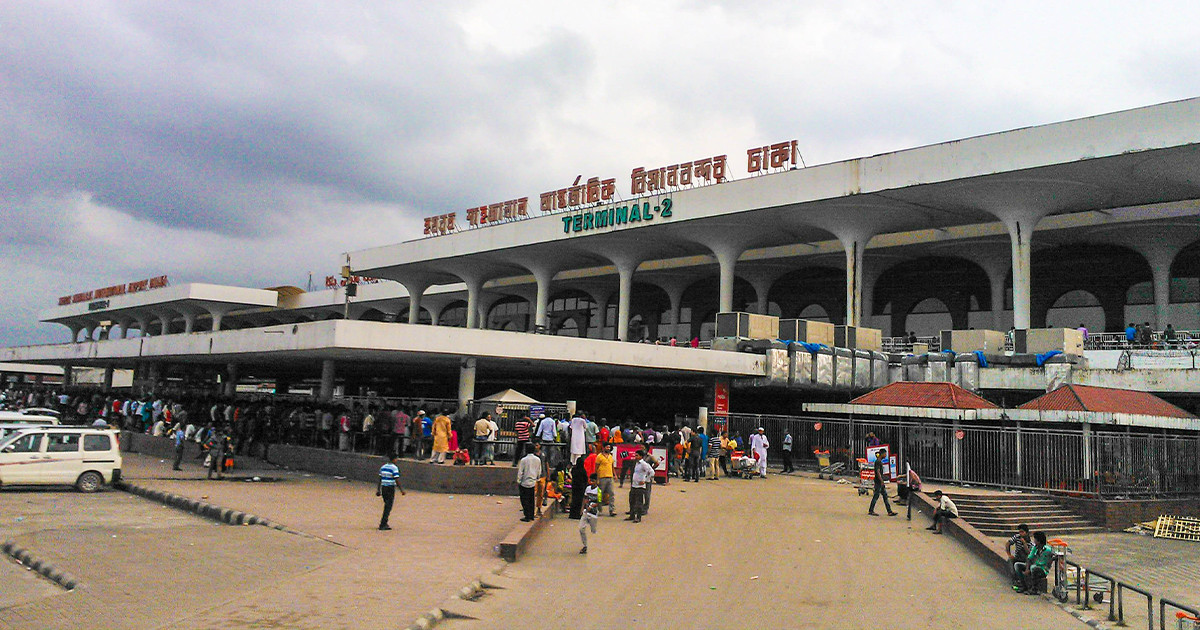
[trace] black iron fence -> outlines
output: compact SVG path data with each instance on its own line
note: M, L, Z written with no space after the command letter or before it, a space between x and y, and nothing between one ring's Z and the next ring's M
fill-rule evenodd
M1128 432L1085 431L1081 428L1055 429L944 423L922 423L911 420L859 420L813 416L791 416L732 414L727 421L730 434L748 436L763 426L775 452L788 431L793 437L793 452L800 458L811 457L814 450L829 451L834 460L846 463L848 470L854 470L872 436L889 445L902 464L910 464L923 478L935 481L1110 498L1180 496L1200 495L1200 437Z

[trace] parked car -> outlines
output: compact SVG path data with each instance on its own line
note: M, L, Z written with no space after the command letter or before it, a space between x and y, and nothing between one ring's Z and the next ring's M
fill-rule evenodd
M118 430L40 425L19 430L0 441L0 487L32 485L72 485L82 492L94 492L106 485L120 480L122 463Z

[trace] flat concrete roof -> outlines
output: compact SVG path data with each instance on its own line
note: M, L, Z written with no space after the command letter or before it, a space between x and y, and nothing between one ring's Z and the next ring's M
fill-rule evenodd
M276 291L267 289L256 289L200 283L186 283L136 293L126 294L51 308L41 312L40 320L45 322L66 323L73 321L94 321L104 319L119 321L123 319L135 320L139 317L153 319L164 309L199 314L219 309L224 312L234 308L276 307L280 297ZM107 302L101 309L93 306Z
M585 208L350 253L353 272L376 277L404 278L406 274L433 274L436 283L456 281L446 274L467 264L525 266L547 256L559 258L562 270L594 266L636 241L640 250L654 250L654 258L708 253L705 243L726 233L757 247L820 241L849 230L881 234L995 221L1008 213L1030 211L1054 214L1165 203L1196 198L1194 182L1200 169L1200 99L1190 99L1081 119L1020 129L867 157L639 198L656 205L663 197L672 197L674 218L581 232L564 233L563 216L596 208Z
M419 366L457 366L462 358L473 357L486 364L556 372L635 376L726 375L736 377L757 377L765 375L765 357L759 355L517 332L349 320L330 320L256 328L161 336L6 348L0 349L0 361L78 365L131 365L145 361L180 361L217 364L231 362L316 365L323 359Z

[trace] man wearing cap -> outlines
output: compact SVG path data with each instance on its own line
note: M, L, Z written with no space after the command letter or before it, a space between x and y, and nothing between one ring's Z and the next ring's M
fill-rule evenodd
M757 457L757 471L760 477L765 478L767 466L767 450L770 445L763 427L759 427L756 434L752 435L750 441L751 449Z
M387 457L387 462L380 469L376 495L383 498L383 510L378 530L391 530L388 521L393 505L395 492L398 488L402 495L406 494L399 482L399 470L395 463L396 455L392 454Z

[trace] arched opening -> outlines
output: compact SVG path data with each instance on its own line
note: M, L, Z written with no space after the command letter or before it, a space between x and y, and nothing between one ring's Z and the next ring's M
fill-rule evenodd
M768 293L768 302L774 304L780 317L809 319L803 314L810 306L819 305L826 321L840 323L844 320L845 306L845 270L829 267L806 267L783 275L774 283ZM769 308L769 312L776 312Z
M422 306L418 315L417 324L432 324L432 318L428 309ZM409 319L409 308L406 307L399 312L396 319L397 322L408 323Z
M1172 263L1170 277L1170 306L1168 320L1178 330L1186 330L1195 331L1200 330L1200 240L1182 249Z
M685 289L681 301L681 309L688 309L686 316L681 312L681 323L688 320L689 324L688 337L699 337L703 340L711 339L715 332L715 316L720 303L720 283L718 275L709 275L695 281ZM755 292L752 286L742 278L735 276L733 296L733 311L753 311L756 300ZM679 331L683 333L683 326L679 325ZM701 313L701 317L695 316Z
M817 303L813 303L804 307L798 314L798 318L809 320L827 322L832 322L830 316L825 307Z
M1131 297L1138 299L1143 292L1139 290L1130 295L1130 288L1152 280L1151 269L1143 256L1129 248L1107 244L1070 244L1033 252L1031 264L1032 293L1031 300L1031 323L1034 328L1046 327L1050 310L1062 296L1080 289L1090 292L1105 314L1101 330L1109 332L1122 331L1130 317L1141 321L1154 319L1152 305L1128 304L1127 299ZM1068 320L1071 327L1076 327L1080 322Z
M458 300L447 305L440 314L438 321L439 326L457 327L466 328L468 310L466 301Z
M1056 300L1047 313L1046 320L1046 326L1053 328L1076 328L1082 324L1090 331L1102 331L1105 324L1105 312L1098 298L1090 291L1079 289L1066 292Z
M596 306L589 295L576 289L566 289L553 295L548 305L548 324L552 334L567 336L580 337L586 336L595 316Z
M909 332L916 332L920 335L934 334L943 329L968 329L971 312L992 310L989 275L977 264L963 258L930 256L901 262L885 270L876 282L872 303L873 316L885 315L884 310L890 306L890 336L901 336ZM907 321L909 313L918 315L911 324ZM928 298L936 298L938 306L928 302Z
M373 321L382 322L387 320L387 314L378 309L371 308L360 315L359 319L365 321Z
M530 330L531 310L531 303L523 297L512 295L500 299L492 305L488 312L487 319L487 328L498 330L511 330L526 331Z
M949 309L944 302L937 298L931 297L923 300L914 305L905 316L903 328L905 331L914 332L921 337L933 336L939 334L943 330L949 330L954 329L954 322ZM899 336L898 331L893 331L893 335Z

